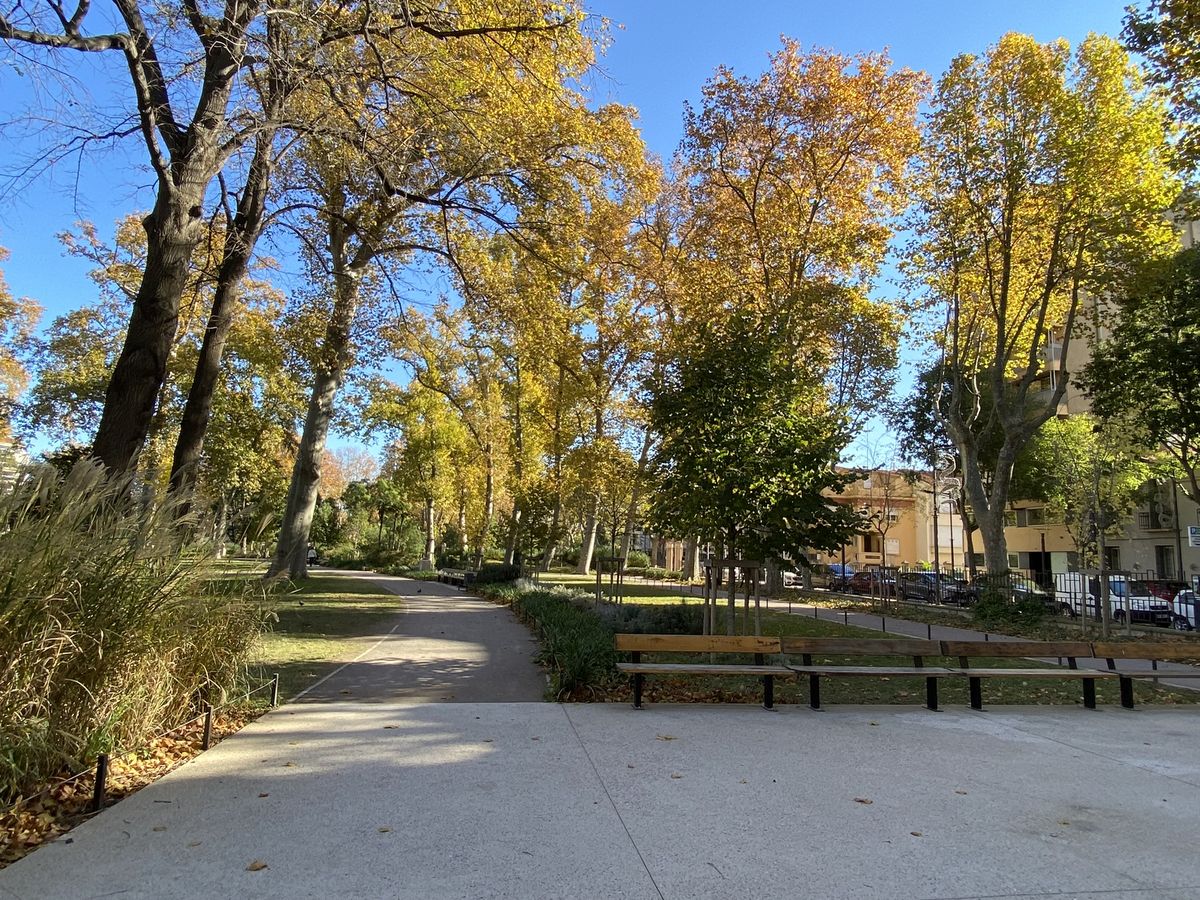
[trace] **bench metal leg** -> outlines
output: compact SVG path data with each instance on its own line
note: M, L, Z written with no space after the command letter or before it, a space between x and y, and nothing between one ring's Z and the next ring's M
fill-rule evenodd
M1135 705L1134 701L1133 684L1132 678L1124 676L1120 676L1120 695L1122 708L1133 709Z
M1083 680L1083 701L1085 708L1094 710L1096 707L1096 698L1095 679L1088 678Z
M633 705L635 709L643 709L642 697L644 678L643 674L635 673L633 682L634 698Z
M927 677L926 681L927 709L935 711L938 709L938 679L935 677Z
M763 678L763 702L764 708L770 710L774 708L774 675L765 675Z
M810 707L815 710L820 710L820 677L815 674L810 674L809 679Z
M969 677L970 705L972 709L979 710L983 709L981 682L981 678L977 677Z

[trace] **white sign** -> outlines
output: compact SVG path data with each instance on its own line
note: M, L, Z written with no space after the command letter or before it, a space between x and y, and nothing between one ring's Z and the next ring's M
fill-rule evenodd
M1194 525L1188 525L1188 541L1189 547L1200 547L1200 526Z
M898 555L900 552L900 543L898 539L888 538L885 543L885 548L888 555L893 557Z

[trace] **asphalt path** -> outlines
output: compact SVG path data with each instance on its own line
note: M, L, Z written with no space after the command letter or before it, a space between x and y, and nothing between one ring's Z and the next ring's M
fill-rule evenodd
M373 573L324 569L319 574L370 582L403 598L402 610L390 624L389 630L373 638L361 655L302 692L295 700L307 703L343 701L374 702L511 702L543 700L547 685L546 677L534 661L538 642L508 608L465 594L452 586Z

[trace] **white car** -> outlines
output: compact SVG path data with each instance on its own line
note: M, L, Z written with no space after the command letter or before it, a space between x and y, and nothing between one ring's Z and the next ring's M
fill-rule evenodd
M1176 630L1189 631L1196 629L1200 615L1200 598L1191 588L1179 591L1172 602L1173 626Z

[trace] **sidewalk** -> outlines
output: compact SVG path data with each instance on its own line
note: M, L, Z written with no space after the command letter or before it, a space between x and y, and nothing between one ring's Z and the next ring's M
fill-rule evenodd
M1099 710L1031 708L992 713L868 707L819 712L793 707L774 713L750 706L650 706L645 712L610 704L346 702L288 705L0 874L0 899L133 898L672 898L817 897L830 900L1055 896L1183 900L1200 895L1195 835L1200 828L1200 717L1193 709Z
M0 873L0 900L108 897L186 900L201 898L730 898L777 896L892 900L1053 896L1183 900L1200 895L1200 869L1194 837L1200 829L1200 718L1195 708L1080 709L1048 707L931 711L910 707L761 708L748 705L658 705L638 712L625 705L495 701L500 692L541 690L528 639L507 610L428 583L382 578L409 609L360 656L298 701L278 708L162 779Z

